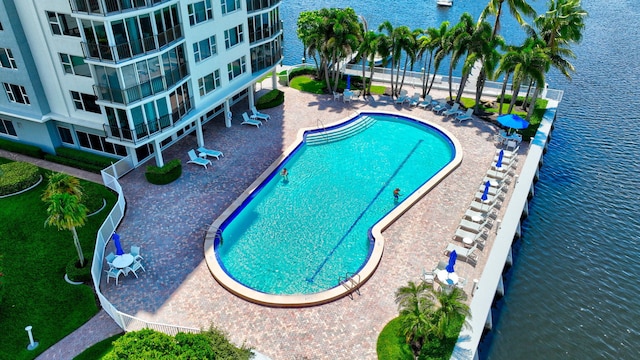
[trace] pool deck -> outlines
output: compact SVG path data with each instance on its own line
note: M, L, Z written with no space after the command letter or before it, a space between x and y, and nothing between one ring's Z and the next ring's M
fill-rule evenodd
M144 165L120 179L128 205L125 217L118 229L125 250L132 245L140 246L146 272L140 272L138 280L132 276L122 278L119 285L102 283L103 294L121 311L154 322L201 328L216 327L226 332L234 343L246 345L275 360L296 359L375 359L377 338L383 327L398 314L394 292L409 281L419 281L423 269L430 269L446 257L443 252L475 193L497 150L492 137L497 131L495 126L479 119L460 124L423 109L397 105L385 96L375 96L375 100L344 103L328 95L313 95L280 86L285 93L285 105L262 111L271 115L271 120L259 128L241 125L241 113L249 107L245 101L233 106L233 127L225 128L222 118L217 118L204 125L205 147L223 151L225 155L207 168L187 163L187 150L197 147L195 135L187 137L163 152L165 161L179 157L183 162L183 176L174 183L163 186L151 185L144 179ZM204 235L215 219L291 145L300 128L332 123L352 116L355 111L379 111L392 111L426 120L443 127L456 136L462 145L464 158L461 165L382 233L387 241L379 267L353 298L345 297L324 305L304 308L277 308L258 305L241 299L221 287L211 275L203 256ZM475 268L459 260L455 272L468 280L465 292L470 293L474 277L479 279L495 234L495 226ZM432 91L435 99L445 99L446 92ZM260 93L269 90L270 80L266 80ZM410 94L420 90L405 86ZM509 200L511 188L504 202ZM521 154L527 150L521 146Z

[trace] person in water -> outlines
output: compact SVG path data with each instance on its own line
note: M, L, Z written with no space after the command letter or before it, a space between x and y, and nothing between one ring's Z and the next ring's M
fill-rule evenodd
M393 191L394 201L396 204L399 200L400 195L401 197L400 191L400 190L401 189L397 188Z
M285 168L283 168L280 174L281 174L282 177L285 182L288 182L288 170Z

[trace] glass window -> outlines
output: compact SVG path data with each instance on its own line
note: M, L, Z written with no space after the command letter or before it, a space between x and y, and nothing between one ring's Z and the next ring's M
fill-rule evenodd
M241 24L224 32L225 36L225 45L227 49L228 49L234 46L243 41L243 28L242 24Z
M67 14L63 14L50 11L46 11L49 23L53 34L58 35L64 35L71 36L80 37L80 33L78 25L75 18Z
M196 62L199 62L217 54L217 49L215 36L208 37L210 38L205 39L193 44L194 57Z
M29 99L26 93L26 89L23 86L6 83L3 83L5 91L10 102L18 103L22 104L29 105L30 103Z
M4 119L0 119L0 133L7 135L13 136L17 136L17 134L13 125L12 121Z
M229 80L232 80L237 77L246 72L246 61L244 56L228 64L228 74Z
M203 96L211 92L217 88L221 86L220 75L220 70L215 70L214 72L203 77L198 80L200 96Z
M94 102L97 100L97 96L77 92L75 91L71 91L72 99L76 108L76 109L91 112L100 114L101 112L100 107Z
M213 15L212 11L211 0L204 0L206 1L201 1L190 4L187 5L190 25L195 25L204 22L208 20L213 19Z
M224 14L232 12L240 9L241 8L241 4L240 0L221 0L222 15L223 14Z
M17 69L17 66L11 50L7 48L0 48L0 67L13 69Z
M77 56L66 54L60 53L59 56L64 69L65 73L88 77L92 77L89 69L89 65L84 62L84 58Z
M70 129L63 127L58 127L58 131L62 142L64 143L73 145L74 143L73 137Z

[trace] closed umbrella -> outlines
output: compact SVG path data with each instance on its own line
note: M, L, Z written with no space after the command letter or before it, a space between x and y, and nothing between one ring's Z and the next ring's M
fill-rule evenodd
M351 82L351 76L349 75L347 76L346 85L346 89L349 90L350 90Z
M454 268L457 257L457 254L455 250L452 250L449 256L449 262L445 269L448 273L452 273L455 272Z
M486 181L484 190L483 191L483 195L482 193L481 199L484 203L485 202L488 200L488 194L490 186L491 186L490 181Z
M123 255L124 253L120 241L120 235L114 232L112 236L113 242L114 240L114 245L116 249L116 255Z
M504 150L500 150L496 164L496 168L501 168L503 160L504 154Z

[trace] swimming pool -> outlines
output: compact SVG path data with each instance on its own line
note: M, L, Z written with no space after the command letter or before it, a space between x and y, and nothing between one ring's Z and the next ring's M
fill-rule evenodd
M207 262L216 279L229 290L252 301L283 306L321 303L343 296L354 289L346 289L366 281L380 261L384 242L380 232L423 195L444 176L459 164L461 156L456 140L442 129L415 119L388 113L361 113L353 118L326 128L302 130L298 141L255 182L211 227L205 245ZM340 278L351 277L356 280L346 287L340 285ZM393 191L396 187L401 189L400 203L394 202ZM278 174L284 167L289 170L288 181Z

